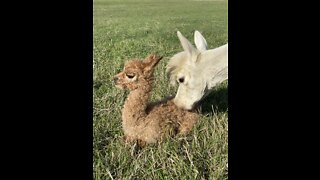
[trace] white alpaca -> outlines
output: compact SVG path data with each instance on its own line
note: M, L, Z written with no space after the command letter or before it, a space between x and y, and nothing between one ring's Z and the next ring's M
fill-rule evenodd
M218 47L214 49L207 49L207 43L203 36L196 30L194 34L194 38L196 49L178 30L177 34L182 46L184 51L176 54L172 57L168 63L166 72L169 76L171 84L175 85L177 81L179 84L178 90L176 95L174 101L177 106L181 108L190 110L202 99L207 95L218 85L222 82L228 79L228 44Z

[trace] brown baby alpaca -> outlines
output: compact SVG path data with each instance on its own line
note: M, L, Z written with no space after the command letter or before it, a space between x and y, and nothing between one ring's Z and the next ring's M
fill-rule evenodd
M153 73L155 67L162 58L156 55L151 55L144 60L132 60L125 64L124 70L115 76L114 79L116 86L121 89L129 89L130 91L122 110L122 124L126 142L133 142L137 141L140 146L144 146L145 144L154 143L169 135L174 135L178 134L185 135L189 132L200 116L194 111L188 111L178 108L174 103L172 98L167 98L161 101L153 103L149 103L148 101L151 94L152 86L154 80Z

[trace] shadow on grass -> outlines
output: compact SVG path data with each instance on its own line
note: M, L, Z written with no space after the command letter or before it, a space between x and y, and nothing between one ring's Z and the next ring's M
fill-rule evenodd
M95 89L99 89L103 84L103 82L98 80L94 80L93 83L93 88Z
M227 86L223 86L223 87L218 88L213 91L206 97L201 101L199 102L198 109L202 114L206 114L214 112L213 111L218 113L222 112L226 112L228 108L228 88Z

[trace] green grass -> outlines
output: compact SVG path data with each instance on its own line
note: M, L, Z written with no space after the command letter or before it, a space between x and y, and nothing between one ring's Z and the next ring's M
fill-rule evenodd
M170 138L163 142L138 150L133 146L125 146L121 140L123 133L121 125L121 109L128 93L115 88L111 78L122 70L124 62L131 58L143 58L154 51L164 57L157 67L155 74L156 80L151 100L158 100L176 93L177 87L171 87L165 72L165 67L170 57L176 53L182 50L175 31L179 30L193 43L193 30L198 30L204 35L210 48L214 48L224 44L228 41L228 30L227 1L186 1L182 0L170 1L153 1L141 0L137 1L123 0L94 0L94 50L93 118L93 179L227 179L228 171L228 109L227 82L221 85L205 99L201 108L201 119L188 136L184 138Z

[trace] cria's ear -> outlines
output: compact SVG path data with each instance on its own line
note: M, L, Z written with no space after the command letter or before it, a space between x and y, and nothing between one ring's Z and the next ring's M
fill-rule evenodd
M187 52L188 55L193 62L195 62L197 60L197 56L199 53L199 51L195 48L193 46L180 32L181 31L177 31L177 35L183 48L185 52Z
M196 30L194 34L194 41L197 48L200 52L205 51L208 49L207 43L205 39L200 32Z
M146 65L145 70L150 70L154 68L163 57L159 56L155 54L152 54L148 56L144 61L144 62Z

